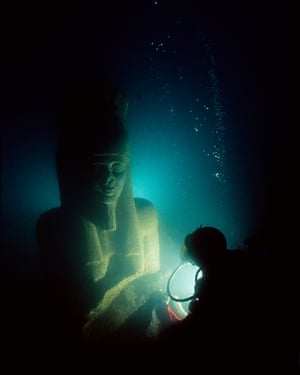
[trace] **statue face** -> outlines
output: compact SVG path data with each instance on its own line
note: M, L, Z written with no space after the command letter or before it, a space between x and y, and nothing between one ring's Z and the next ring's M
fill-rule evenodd
M92 190L96 200L97 204L111 204L117 201L122 192L126 180L127 170L127 161L125 157L119 154L95 154L93 160L93 167Z

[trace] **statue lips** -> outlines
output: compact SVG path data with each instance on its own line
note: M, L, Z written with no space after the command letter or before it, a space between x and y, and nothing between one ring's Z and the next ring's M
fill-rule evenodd
M113 189L106 189L108 190L104 190L103 189L102 194L107 196L111 196L115 195L115 190Z
M96 189L95 189L97 193L101 195L112 196L116 194L117 189L114 186L113 188L104 186L103 187L97 186L96 185Z

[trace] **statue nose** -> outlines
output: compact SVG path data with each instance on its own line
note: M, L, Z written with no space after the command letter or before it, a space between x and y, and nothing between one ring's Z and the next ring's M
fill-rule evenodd
M110 170L106 177L105 181L105 185L108 186L113 186L115 183L115 179L111 171Z

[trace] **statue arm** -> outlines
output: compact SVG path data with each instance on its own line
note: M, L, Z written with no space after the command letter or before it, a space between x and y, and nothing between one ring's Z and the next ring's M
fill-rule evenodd
M154 273L158 271L160 267L160 255L159 232L159 223L157 211L151 202L145 199L139 198L135 198L136 207L137 211L140 230L144 255L144 273L147 274Z

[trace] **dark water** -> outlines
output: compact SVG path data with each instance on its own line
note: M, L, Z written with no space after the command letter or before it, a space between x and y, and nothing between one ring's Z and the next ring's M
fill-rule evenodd
M67 9L55 9L40 5L24 5L17 15L12 9L7 35L7 52L5 56L5 83L6 95L2 143L1 198L4 262L6 285L10 286L9 299L15 310L25 304L22 288L33 287L37 268L37 250L35 240L35 222L42 212L59 204L59 199L54 162L55 142L55 103L65 85L71 80L88 81L110 79L121 87L129 97L128 129L131 141L134 191L136 196L148 198L156 206L160 219L162 261L168 263L172 269L178 263L178 253L184 236L200 225L212 225L221 229L227 237L229 247L243 246L246 238L256 236L264 241L262 246L272 246L272 228L278 217L273 208L284 183L278 182L284 153L281 135L274 120L272 96L272 50L274 34L271 23L266 27L265 11L228 9L221 3L205 8L194 2L149 1L135 2L112 2L108 5L87 6L80 4ZM28 307L24 314L31 315L33 307ZM31 9L39 9L34 17Z

